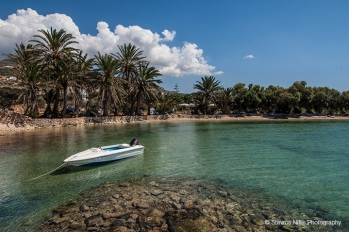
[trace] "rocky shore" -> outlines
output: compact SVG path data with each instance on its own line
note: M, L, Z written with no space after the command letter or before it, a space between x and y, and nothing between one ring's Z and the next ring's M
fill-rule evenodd
M57 127L77 126L100 124L130 123L151 120L165 120L170 117L165 115L153 116L116 116L94 117L87 117L65 118L37 118L33 119L29 117L16 113L12 112L2 115L0 111L0 132L7 132L29 130Z
M79 198L57 208L53 212L37 230L42 232L63 231L163 231L181 232L188 231L194 232L217 231L252 231L256 232L261 231L342 231L343 226L329 226L306 224L307 220L324 221L325 212L317 209L302 209L276 203L273 199L263 200L248 190L238 190L226 184L210 181L175 177L157 178L144 177L121 183L105 183L80 194ZM283 222L284 225L275 225L276 221ZM293 220L305 222L296 224Z

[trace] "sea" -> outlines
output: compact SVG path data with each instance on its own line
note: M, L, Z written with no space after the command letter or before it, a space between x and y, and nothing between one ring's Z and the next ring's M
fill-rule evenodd
M0 134L0 231L34 231L51 213L54 208L78 197L81 192L105 182L117 182L145 176L157 178L162 177L194 178L217 182L223 182L232 188L252 192L266 201L277 200L300 211L310 209L321 209L326 220L342 221L340 228L344 231L349 228L349 121L300 121L277 120L263 121L205 121L205 119L193 119L193 121L177 122L153 122L109 124L88 126L76 126L44 129ZM73 154L92 147L123 143L128 143L135 137L146 148L143 154L123 160L97 165L72 168L67 171L48 173L61 165L63 160Z

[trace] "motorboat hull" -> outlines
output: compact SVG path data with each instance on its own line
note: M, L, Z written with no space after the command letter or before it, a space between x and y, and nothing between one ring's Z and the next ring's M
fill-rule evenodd
M99 163L113 161L135 156L144 152L144 147L141 145L137 145L131 146L127 144L119 144L115 145L105 146L98 148L91 148L87 150L77 153L67 158L63 162L73 166L80 166L95 163Z

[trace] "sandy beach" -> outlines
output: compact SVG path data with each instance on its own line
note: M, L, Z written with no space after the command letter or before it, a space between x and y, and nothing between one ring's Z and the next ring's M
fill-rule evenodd
M29 121L17 123L0 123L0 133L22 131L64 126L78 126L100 124L129 123L149 123L172 122L195 121L209 122L212 121L229 121L233 122L244 121L281 121L279 120L288 121L304 121L308 120L315 121L324 121L349 120L349 116L330 116L332 117L324 116L290 116L278 115L273 117L265 116L246 116L224 115L200 115L178 114L171 115L161 115L139 116L118 116L96 117L91 118L87 117L67 118L38 118L29 120Z

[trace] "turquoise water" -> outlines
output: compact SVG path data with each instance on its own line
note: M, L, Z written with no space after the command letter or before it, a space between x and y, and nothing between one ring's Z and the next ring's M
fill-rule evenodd
M80 127L57 128L0 135L0 231L30 231L48 215L54 207L77 197L80 192L103 182L123 180L148 175L156 177L167 176L183 176L201 178L224 182L242 189L253 191L268 199L277 199L296 208L320 208L327 213L327 220L347 220L349 216L349 132L349 121L301 121L295 122L287 121L277 122L273 121L261 122L226 122L218 121L210 122L194 121L196 122L165 123L115 124ZM74 168L70 171L56 173L31 181L26 181L60 166L62 160L75 153L94 146L130 142L135 136L146 149L143 155L107 164Z

